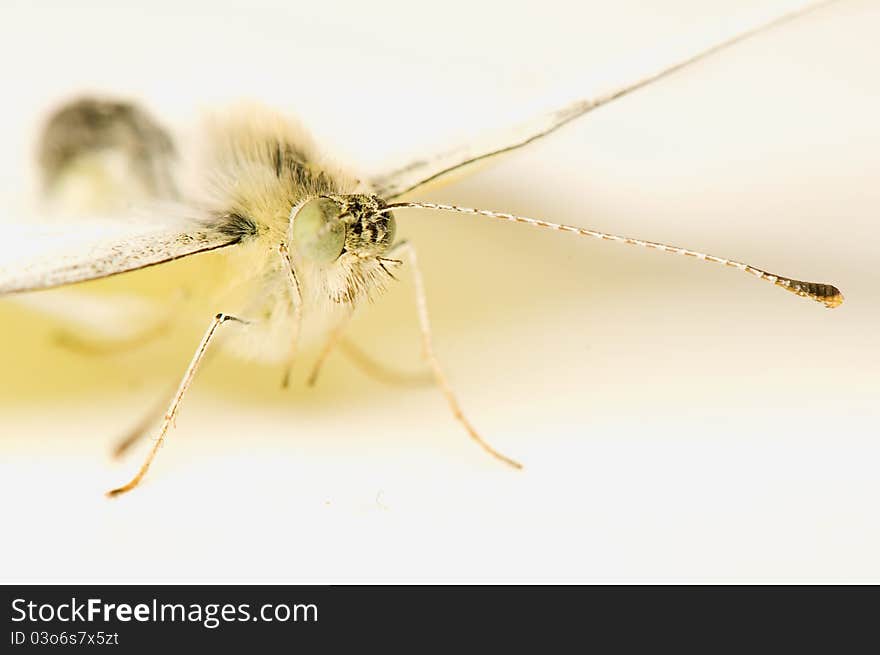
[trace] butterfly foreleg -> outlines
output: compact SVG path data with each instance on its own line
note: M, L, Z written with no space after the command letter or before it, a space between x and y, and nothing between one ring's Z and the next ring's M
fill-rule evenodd
M219 313L212 320L192 358L164 415L160 429L153 446L136 475L126 484L108 492L109 496L113 497L129 491L135 488L145 476L151 465L168 432L174 423L183 398L190 386L197 370L202 361L220 326L229 321L233 321L246 324L246 321L227 314Z
M408 263L414 283L416 307L422 338L423 354L432 372L434 381L443 393L449 407L457 421L464 427L470 437L484 450L495 458L517 469L522 468L520 463L506 456L495 449L482 438L464 414L435 354L423 278L418 263L415 248L407 242L401 242L392 248L388 256L397 256L402 258Z
M289 349L285 362L284 371L281 384L282 388L288 388L292 369L297 352L302 323L302 308L303 300L301 287L293 265L287 245L282 243L278 249L282 267L287 275L289 291L291 295L291 310L293 317L293 332Z

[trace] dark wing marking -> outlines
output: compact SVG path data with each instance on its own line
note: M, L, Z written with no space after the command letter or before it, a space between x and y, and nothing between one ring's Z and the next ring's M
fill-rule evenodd
M0 294L16 293L54 287L101 278L154 265L235 244L241 239L204 227L185 227L180 224L163 226L147 220L127 220L119 224L103 221L61 221L57 224L29 225L0 225Z
M767 15L725 26L722 32L676 43L660 61L654 57L648 65L642 64L627 74L625 80L607 84L588 95L517 126L478 137L470 143L436 155L417 160L387 173L378 175L370 180L375 193L386 199L393 199L470 164L520 148L557 130L571 121L597 108L671 74L710 55L769 28L777 26L805 13L835 0L823 2L796 2L793 9L783 14Z

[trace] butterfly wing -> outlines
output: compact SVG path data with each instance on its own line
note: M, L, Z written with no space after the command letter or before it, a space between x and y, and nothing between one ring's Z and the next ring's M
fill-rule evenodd
M240 237L230 236L208 226L186 221L162 222L145 214L141 217L126 217L120 220L67 220L42 224L24 223L0 225L0 295L50 288L105 277L154 265L235 244Z
M391 200L472 164L518 149L557 130L573 120L599 107L675 72L699 60L760 32L792 19L829 2L809 2L798 1L789 3L789 11L770 14L766 9L737 21L728 22L716 29L705 32L694 38L682 38L660 52L648 52L622 67L625 73L616 72L613 80L594 80L589 86L590 91L579 98L516 126L488 133L464 145L430 156L421 158L374 177L370 181L375 193L384 198Z

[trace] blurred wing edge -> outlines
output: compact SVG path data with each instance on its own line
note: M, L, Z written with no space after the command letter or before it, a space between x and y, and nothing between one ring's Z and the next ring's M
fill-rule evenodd
M241 239L204 227L161 226L154 223L130 221L109 231L89 229L74 222L66 222L43 227L2 226L4 246L8 249L0 252L0 295L39 290L102 278L159 264L200 253L233 245ZM25 252L9 250L10 245L20 244Z
M477 162L515 150L554 132L571 121L599 107L671 74L751 36L789 21L808 12L835 1L806 2L802 0L794 0L786 4L786 9L772 11L765 9L737 20L732 20L695 37L679 39L661 53L648 52L609 82L601 82L578 99L515 126L494 131L476 138L471 142L434 155L419 158L393 170L374 176L370 181L373 190L381 197L391 200Z

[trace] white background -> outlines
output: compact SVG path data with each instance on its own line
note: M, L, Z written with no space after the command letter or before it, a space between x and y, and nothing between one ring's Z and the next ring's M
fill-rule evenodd
M337 355L315 390L301 384L314 353L306 353L293 390L278 390L279 370L222 358L197 379L174 430L142 489L112 502L101 494L135 472L141 452L117 464L109 458L110 445L174 383L209 317L223 307L207 307L177 339L114 359L92 359L51 347L54 325L15 302L0 302L0 559L4 581L223 582L451 582L880 581L880 499L878 226L880 6L867 0L845 1L765 34L587 116L545 141L419 198L511 211L704 250L802 279L834 282L848 301L832 312L731 271L686 259L512 226L429 213L399 214L400 231L421 249L439 353L469 415L493 444L526 464L524 472L506 470L470 444L434 389L394 389L368 379ZM47 111L67 97L87 90L136 97L170 124L192 122L200 112L245 97L293 112L341 159L365 170L436 149L578 93L578 80L633 55L777 3L737 1L400 3L396 2L282 4L153 2L125 10L114 3L5 3L0 28L3 198L11 209L28 203L34 133ZM351 336L360 344L400 368L417 370L420 345L406 281L359 317Z

